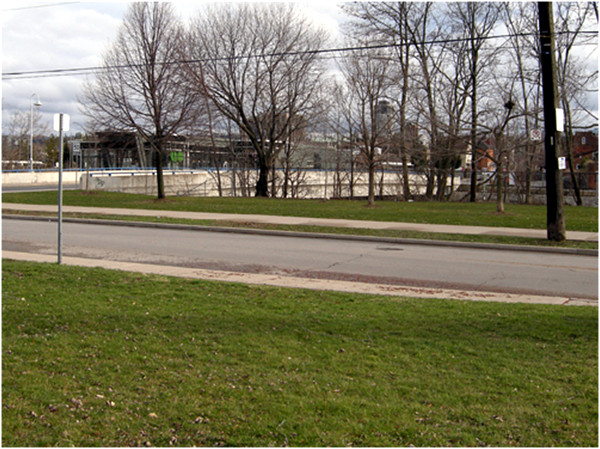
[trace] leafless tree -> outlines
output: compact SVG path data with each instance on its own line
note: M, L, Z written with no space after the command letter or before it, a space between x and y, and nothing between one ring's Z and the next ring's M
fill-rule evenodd
M39 110L33 109L33 117L31 117L30 111L16 111L12 114L8 123L4 123L7 132L3 132L2 159L6 161L25 161L29 160L30 127L32 127L34 137L47 135L48 131L48 127L42 120L43 116ZM41 147L34 138L33 147L33 159L40 161L43 157Z
M513 96L515 112L518 116L519 125L517 129L522 137L519 144L515 146L516 156L518 160L522 161L519 168L520 172L514 173L516 180L520 180L523 185L523 192L524 202L528 204L531 202L531 187L536 157L541 145L531 138L533 129L539 129L541 121L541 75L539 57L540 51L538 38L529 32L537 27L537 6L532 3L505 2L503 6L503 16L504 22L511 36L509 42L508 57L509 65L514 69L501 71L507 73L514 73L515 89L515 95Z
M468 41L454 38L456 30L449 27L446 18L448 13L446 5L429 2L421 4L410 24L411 39L414 44L416 59L420 68L414 85L419 89L420 95L410 97L416 99L415 108L422 122L420 126L426 133L427 143L427 164L421 163L428 180L426 197L440 199L446 198L447 182L449 175L451 180L451 192L454 188L454 173L465 146L461 144L470 84L468 53ZM433 188L438 188L434 196Z
M315 50L322 47L326 34L300 15L296 7L291 4L223 4L209 8L193 22L190 40L190 61L188 68L199 91L206 91L222 115L235 123L250 142L256 153L259 170L256 192L256 196L268 196L269 173L287 135L294 131L296 117L303 116L308 119L316 105L322 71Z
M166 157L166 143L176 134L188 129L200 114L198 109L201 104L199 91L190 88L178 64L183 46L184 31L170 3L132 3L126 14L116 40L104 56L103 67L97 71L95 79L87 83L82 96L83 111L89 118L92 129L113 129L136 132L148 142L153 150L157 175L157 189L159 200L165 197L163 174L163 164Z
M592 39L597 42L597 34L590 36L583 35L584 27L594 21L597 28L597 18L594 8L595 4L591 2L559 2L556 9L556 21L557 73L560 101L565 117L565 151L570 170L573 192L576 203L579 207L583 204L573 159L573 131L577 124L585 126L592 120L592 126L597 126L598 118L585 105L584 96L597 91L597 84L598 68L597 63L590 67L576 55L576 46L584 42L584 39Z
M408 125L408 108L409 96L413 94L411 87L411 75L413 71L412 56L412 47L415 42L415 33L418 26L417 22L422 15L424 3L402 2L355 2L343 6L343 8L353 19L349 29L368 36L372 42L378 41L393 45L393 56L389 61L397 66L397 96L394 100L398 129L398 133L395 139L402 163L403 195L406 200L411 198L408 167L409 159L409 152L407 131Z
M344 56L340 61L341 69L345 77L350 95L349 99L353 100L350 119L353 127L357 132L357 138L363 162L367 166L368 174L368 206L374 205L375 199L375 173L381 161L381 152L391 137L390 129L394 116L381 108L387 109L387 103L390 97L391 90L395 85L393 69L389 63L391 55L385 50L364 50L360 49L369 47L368 41L358 41L352 47L360 48Z
M334 197L344 197L344 185L348 185L348 194L351 199L354 198L354 189L356 182L355 172L356 164L356 153L355 148L358 141L356 124L353 118L353 106L354 102L350 91L346 83L339 80L332 80L328 90L329 99L328 101L329 107L326 121L331 135L334 136L335 142L334 166L335 170L333 183Z
M478 134L479 112L478 108L480 99L479 94L479 89L485 80L483 76L485 70L489 70L492 64L493 51L488 50L487 38L496 26L500 11L498 3L488 2L457 2L448 4L449 10L448 17L452 24L456 35L465 39L468 43L467 53L468 63L469 87L468 91L471 115L470 122L470 142L472 158L471 169L471 178L470 201L474 203L477 199L477 175L478 141L480 136Z
M587 2L557 2L555 6L556 14L555 28L558 81L561 106L565 113L565 147L576 204L582 204L581 195L572 156L573 138L574 129L597 126L597 116L584 104L588 94L597 92L597 63L588 64L581 57L587 48L597 48L597 32L587 33L586 28L590 25L594 26L597 21L595 3ZM522 120L521 131L523 138L520 146L520 159L524 160L525 201L530 203L531 191L531 179L535 161L540 145L530 140L531 130L541 128L541 83L539 62L540 48L539 39L529 32L537 27L537 8L534 4L508 2L503 5L504 21L511 36L509 56L512 69L505 71L514 73L519 90L516 100L516 113Z

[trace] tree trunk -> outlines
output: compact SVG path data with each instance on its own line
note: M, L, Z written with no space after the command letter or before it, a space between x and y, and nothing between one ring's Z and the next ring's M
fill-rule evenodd
M437 190L435 196L436 200L441 201L445 196L446 189L447 185L447 178L448 174L446 169L441 169L441 168L437 170L436 176L437 180L436 185Z
M404 149L403 147L402 162L403 188L404 200L407 201L411 199L410 185L409 180L408 157L406 153L406 145Z
M157 195L158 199L162 199L166 198L164 185L163 170L163 157L161 149L160 150L155 151L155 166L157 174Z
M572 151L573 145L573 140L572 127L570 117L570 110L567 105L566 109L567 131L565 134L565 145L567 161L569 166L570 175L573 188L573 195L577 206L582 206L583 204L579 182L577 177L575 164L574 164Z
M369 165L368 176L368 206L374 206L375 204L375 167L374 163L370 163Z
M532 179L532 171L529 165L526 169L525 194L525 204L531 204Z
M213 163L215 167L217 177L217 181L218 193L219 197L223 197L222 183L220 169L220 165L217 157L216 150L216 145L214 136L213 131L213 123L211 110L208 101L208 96L206 93L206 89L204 89L205 93L205 103L208 117L209 131L209 135L211 143L211 154L213 159Z
M427 180L425 197L429 200L433 199L434 191L436 182L435 181L435 174L433 170L429 167L426 170L426 178Z
M504 213L503 187L504 183L503 176L503 166L499 160L497 163L496 182L497 180L497 213Z
M270 171L270 167L269 167L265 158L263 157L259 157L259 175L256 186L255 196L268 198L268 190L269 184L268 180Z

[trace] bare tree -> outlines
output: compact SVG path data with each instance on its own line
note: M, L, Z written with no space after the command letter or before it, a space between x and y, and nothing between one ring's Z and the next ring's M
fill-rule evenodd
M382 110L388 108L387 103L391 89L395 85L394 81L393 68L389 65L390 54L384 50L357 50L344 56L341 61L341 68L346 80L350 94L349 98L353 100L350 119L352 123L352 128L356 129L358 142L363 162L367 166L368 174L368 206L374 205L375 199L375 173L381 158L382 149L391 137L390 128L394 115ZM369 48L368 43L364 41L358 41L354 47Z
M490 2L457 2L449 4L449 18L458 32L458 36L465 38L468 43L468 50L466 54L469 63L468 67L469 81L469 96L471 109L470 128L470 143L472 155L470 201L475 202L477 198L477 166L478 152L479 92L480 85L484 80L482 76L485 70L491 67L493 52L486 51L487 38L496 25L500 10L498 4Z
M520 122L521 143L514 149L518 151L518 159L522 161L521 167L522 173L515 173L515 179L522 179L524 200L528 205L531 201L531 187L535 161L540 145L531 139L532 130L540 128L541 100L541 75L539 57L540 52L539 41L529 31L537 27L537 6L532 3L518 3L508 2L503 5L504 21L511 36L509 41L510 47L508 54L514 76L515 86L514 106Z
M290 4L225 4L209 9L194 22L190 40L190 61L188 68L199 91L206 91L222 115L235 123L250 142L256 153L259 173L256 189L256 196L268 196L269 175L277 155L282 150L285 137L294 131L294 126L302 121L295 118L303 115L308 120L315 105L321 77L320 63L315 52L323 45L325 33L317 29Z
M573 192L576 203L579 207L583 204L573 159L573 131L578 122L587 126L586 119L591 119L593 126L597 126L598 118L588 109L584 105L583 96L592 92L597 92L597 83L598 67L596 63L591 68L575 55L576 45L583 43L583 39L587 38L583 33L585 25L594 19L597 27L597 18L594 12L594 3L590 2L581 3L577 2L562 2L557 4L556 35L557 57L557 72L560 100L565 117L565 151L570 170ZM597 42L597 34L590 37ZM580 113L574 111L579 109Z
M397 97L394 101L396 109L396 116L398 127L398 134L396 140L402 163L403 195L406 200L411 198L408 167L409 154L407 130L408 126L408 103L411 93L411 76L413 69L411 62L411 56L412 46L415 42L415 30L420 26L416 23L428 10L427 6L423 9L423 3L401 2L354 2L342 7L354 20L350 28L374 40L379 40L383 43L391 44L393 49L393 56L389 61L397 66Z
M346 84L340 80L334 80L329 87L329 107L327 119L326 119L328 127L335 139L335 148L334 161L335 171L333 184L335 197L344 197L344 185L348 184L348 195L352 200L354 197L354 189L356 182L355 171L356 161L355 146L358 140L353 118L353 103L352 96Z
M428 198L434 197L433 187L437 188L435 198L439 200L449 197L446 193L448 176L451 180L451 193L454 189L454 173L460 162L460 156L464 148L460 144L465 121L465 115L471 82L468 57L469 48L467 40L453 38L456 30L448 28L446 17L448 12L445 5L428 2L419 5L409 27L410 32L420 70L415 79L415 86L419 88L420 96L412 95L418 115L422 121L421 127L426 133L428 144L427 154L428 164L424 165L428 181L426 194Z
M82 97L83 111L89 118L92 127L136 132L148 142L153 150L154 162L157 172L157 190L159 200L165 197L163 174L163 164L166 157L166 143L176 134L188 129L199 114L198 107L202 105L199 92L190 88L178 64L183 46L183 29L170 3L133 3L126 14L115 43L104 56L103 67L97 71L95 80L87 83Z
M48 126L42 120L43 116L39 110L33 109L33 116L30 116L30 112L17 111L12 114L6 128L6 140L3 134L2 157L3 161L25 161L29 160L29 144L30 128L32 127L34 137L46 135L48 131ZM34 139L33 144L33 160L39 160L44 159L40 145Z

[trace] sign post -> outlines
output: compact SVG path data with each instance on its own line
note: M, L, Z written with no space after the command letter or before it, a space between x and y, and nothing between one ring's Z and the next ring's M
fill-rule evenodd
M62 264L62 212L63 192L62 185L63 163L63 131L69 131L69 115L61 113L54 115L54 130L59 132L59 168L58 191L58 264Z

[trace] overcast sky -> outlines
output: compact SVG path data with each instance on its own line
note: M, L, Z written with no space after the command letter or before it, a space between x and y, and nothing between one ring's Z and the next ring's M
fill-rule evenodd
M113 41L129 3L124 1L110 1L104 2L47 0L43 1L5 0L0 7L2 11L2 74L7 73L95 67L101 65L103 53ZM79 113L80 106L77 99L81 92L84 75L73 76L31 77L2 79L2 120L4 130L15 111L29 113L33 94L37 94L42 103L40 111L48 128L52 130L53 114L60 112L71 115L71 133L84 130L85 120ZM336 0L307 0L295 2L319 25L331 31L333 37L339 36L339 24L343 17ZM195 17L202 5L208 3L200 0L190 1L173 0L176 11L184 19ZM596 111L598 107L598 95L592 94L587 106ZM589 48L584 47L589 63L597 63L597 53L590 59Z
M129 2L47 1L38 2L5 0L0 7L2 11L2 73L93 67L101 65L102 54L114 40ZM69 114L71 119L71 132L83 131L85 120L80 114L78 101L85 75L10 79L2 80L2 119L4 128L15 111L29 112L33 94L37 94L42 104L40 111L51 130L54 116L58 112ZM298 2L318 24L337 34L337 23L340 13L336 2L327 0ZM172 1L179 15L184 19L195 16L203 2L197 1Z

